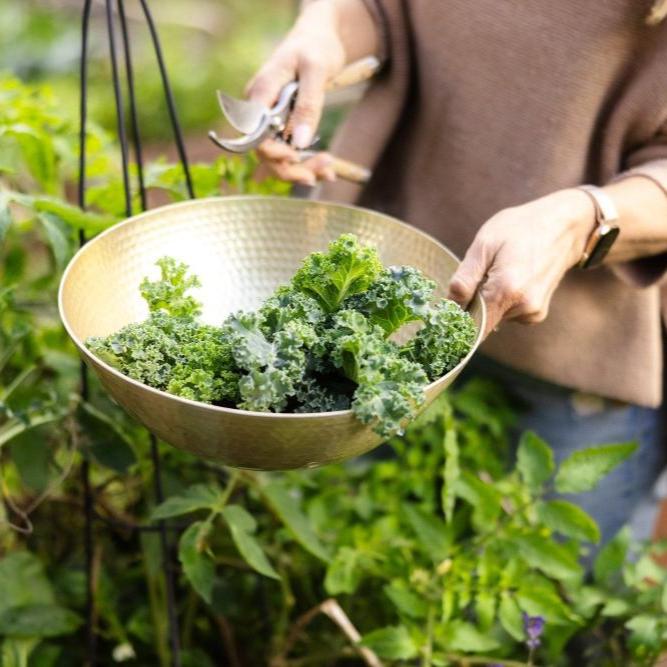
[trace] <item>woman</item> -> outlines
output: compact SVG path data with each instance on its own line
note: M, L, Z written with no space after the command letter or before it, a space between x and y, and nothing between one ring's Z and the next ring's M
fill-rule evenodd
M610 538L649 490L661 467L662 334L659 282L667 267L667 22L661 22L666 2L651 7L649 0L609 0L595 3L498 0L314 0L305 5L293 29L249 85L249 97L271 104L284 83L298 77L301 87L290 125L292 146L267 141L260 154L279 176L312 186L323 180L321 196L384 210L433 234L465 258L450 284L450 297L465 305L479 289L488 306L488 339L483 347L485 371L503 380L529 406L520 426L533 428L554 446L560 459L585 444L638 440L640 451L594 492L579 498ZM348 184L336 183L325 153L299 165L295 149L309 146L320 118L326 81L350 62L371 53L382 57L386 67L358 107L351 112L332 145L335 153L373 168L374 176L363 192ZM601 262L596 268L577 268Z

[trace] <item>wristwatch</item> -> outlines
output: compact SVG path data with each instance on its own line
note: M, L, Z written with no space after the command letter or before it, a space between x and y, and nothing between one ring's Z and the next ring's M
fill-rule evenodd
M603 260L618 237L620 230L617 222L619 218L618 210L610 196L599 187L591 185L583 185L578 188L588 195L594 205L596 226L587 241L581 258L577 266L581 268L592 268L598 266Z

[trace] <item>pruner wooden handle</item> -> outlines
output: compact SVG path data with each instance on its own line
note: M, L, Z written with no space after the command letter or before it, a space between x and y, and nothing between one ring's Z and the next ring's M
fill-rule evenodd
M360 184L366 184L370 179L372 172L367 168L350 161L335 157L334 157L331 167L338 177L348 181Z
M369 56L358 60L345 67L341 72L328 81L326 89L331 91L350 86L369 80L378 72L381 66L380 61L374 56Z

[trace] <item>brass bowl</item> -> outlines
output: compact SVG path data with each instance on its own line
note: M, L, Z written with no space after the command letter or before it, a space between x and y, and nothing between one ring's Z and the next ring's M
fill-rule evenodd
M433 238L389 216L356 207L306 200L253 196L234 196L188 201L151 210L112 227L84 246L69 263L60 284L59 307L63 324L85 360L115 401L158 437L183 450L236 467L272 470L285 470L337 462L366 452L382 442L372 429L356 420L351 410L309 414L280 414L251 412L208 405L177 397L144 385L125 376L90 353L83 343L90 336L105 336L148 315L137 286L145 275L157 276L156 260L167 254L187 263L203 282L196 296L203 304L203 320L219 324L229 312L257 307L277 286L288 281L308 252L325 249L329 241L348 231L378 248L383 263L413 265L437 282L441 295L459 262L453 254ZM427 403L436 398L457 376L481 341L480 332L473 350L456 368L426 388ZM478 297L470 309L480 331L484 329L485 307Z

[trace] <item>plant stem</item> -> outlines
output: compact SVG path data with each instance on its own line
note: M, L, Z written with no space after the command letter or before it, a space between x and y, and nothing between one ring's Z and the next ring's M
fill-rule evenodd
M229 479L225 488L216 507L216 511L219 512L226 505L235 489L238 482L241 474L241 470L233 470L230 474Z
M433 640L433 636L435 616L435 609L432 605L428 610L427 625L427 641L422 658L422 667L430 667L432 660Z

